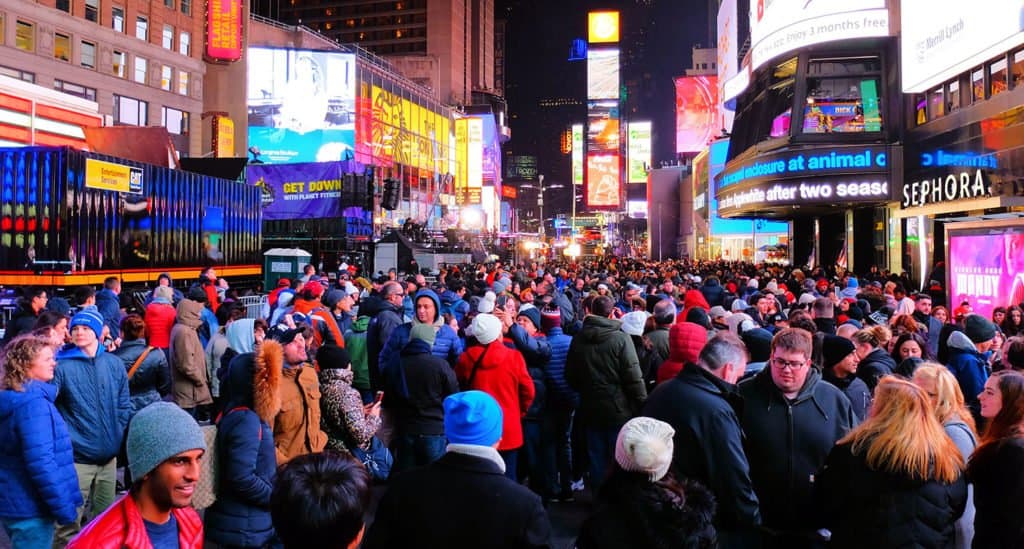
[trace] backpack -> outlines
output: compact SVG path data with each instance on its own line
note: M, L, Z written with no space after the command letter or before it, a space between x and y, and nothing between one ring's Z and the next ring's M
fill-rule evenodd
M441 302L441 315L447 314L452 316L461 324L465 315L460 309L464 309L459 305L467 303L464 299L458 297L458 299L450 303Z

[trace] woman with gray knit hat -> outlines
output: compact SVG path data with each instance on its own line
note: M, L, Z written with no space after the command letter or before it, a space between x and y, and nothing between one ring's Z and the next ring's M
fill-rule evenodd
M615 463L610 474L597 495L596 510L583 524L575 546L579 549L634 547L684 547L709 548L717 546L717 535L712 522L715 511L714 497L697 482L676 479L670 471L673 457L675 431L669 424L652 418L641 416L628 421L618 433L615 451Z

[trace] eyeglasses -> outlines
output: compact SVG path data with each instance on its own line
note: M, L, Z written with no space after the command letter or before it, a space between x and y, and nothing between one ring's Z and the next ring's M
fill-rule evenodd
M771 362L774 367L779 370L784 370L788 369L793 370L797 370L807 365L808 361L807 360L799 361L790 361L784 360L777 358L772 358Z

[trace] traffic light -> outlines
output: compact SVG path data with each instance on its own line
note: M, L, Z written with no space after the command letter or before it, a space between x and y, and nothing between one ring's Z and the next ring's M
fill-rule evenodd
M398 181L388 177L384 182L383 192L381 202L381 207L386 210L394 210L398 207L399 195Z

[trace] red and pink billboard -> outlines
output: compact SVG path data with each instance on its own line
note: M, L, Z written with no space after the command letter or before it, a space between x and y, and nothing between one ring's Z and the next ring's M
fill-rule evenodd
M676 153L696 153L706 148L710 140L721 132L718 115L719 111L717 80L717 76L686 76L675 79L676 93Z
M208 60L233 62L241 59L242 49L242 27L243 21L241 0L207 0L206 50L205 56Z
M983 228L958 228L955 223L948 228L948 257L947 272L950 306L955 307L967 300L975 313L991 318L992 310L1000 306L1019 305L1024 299L1024 225L1002 225Z
M620 158L618 154L596 154L592 153L587 156L586 170L585 201L587 209L621 209L621 189Z

